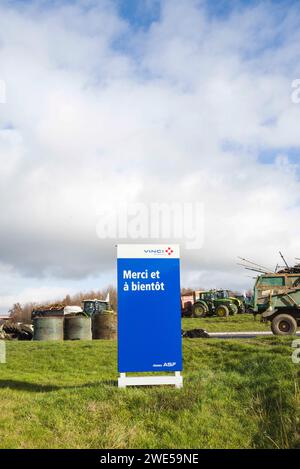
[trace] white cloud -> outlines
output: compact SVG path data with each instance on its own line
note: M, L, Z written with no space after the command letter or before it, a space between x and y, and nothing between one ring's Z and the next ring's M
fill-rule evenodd
M71 289L86 283L88 278L110 279L114 261L114 242L97 240L96 226L100 209L104 204L123 200L157 202L182 200L204 202L206 209L206 240L202 250L183 252L183 283L245 288L252 281L234 264L237 254L253 258L265 264L275 265L278 248L284 250L292 257L300 254L299 172L294 162L289 162L288 146L300 146L299 120L300 108L290 101L291 83L299 74L299 6L289 6L284 17L281 8L262 3L257 7L238 9L226 18L210 18L198 1L164 0L161 17L146 30L134 30L120 18L110 2L79 1L71 6L58 5L47 10L36 7L8 8L5 4L0 7L0 58L2 79L6 81L7 103L0 106L0 179L1 241L0 262L17 273L15 285L7 295L3 290L0 308L6 308L13 298L29 299L31 294L56 296L66 288ZM262 149L275 151L278 158L263 165L258 158ZM224 142L232 143L232 150L224 150ZM4 283L7 275L1 274Z
M42 304L50 299L59 300L65 297L71 291L66 288L57 288L42 287L40 288L28 288L17 293L12 294L7 296L3 295L0 298L0 309L6 310L8 305L12 305L18 303L25 304L29 302L33 302L37 304Z

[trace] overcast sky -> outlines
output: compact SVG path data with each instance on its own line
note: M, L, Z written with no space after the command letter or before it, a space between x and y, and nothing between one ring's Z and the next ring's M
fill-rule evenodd
M240 255L274 267L279 260L278 249L284 251L291 264L300 253L300 183L299 179L300 125L300 105L292 102L292 81L300 77L300 4L296 1L253 2L248 1L146 0L2 1L0 5L0 79L6 83L6 102L0 105L0 221L0 311L5 312L16 301L44 301L82 290L104 287L115 280L115 239L99 240L96 229L101 211L109 203L191 202L204 204L204 243L201 249L187 250L182 242L182 286L243 288L252 287L253 281L243 269L236 265L236 257Z

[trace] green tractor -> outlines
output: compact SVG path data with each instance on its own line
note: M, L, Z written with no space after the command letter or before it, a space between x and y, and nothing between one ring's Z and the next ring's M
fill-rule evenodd
M193 305L192 312L192 317L204 317L216 315L219 317L227 317L230 315L234 315L238 313L239 309L235 298L229 297L229 293L224 290L211 290L207 291L199 292L198 297L195 301Z
M221 300L222 299L228 300L237 307L232 309L236 309L236 312L233 314L241 314L245 313L246 308L245 307L245 303L242 297L238 296L233 296L231 292L228 290L217 290L216 293L217 298Z
M109 302L109 297L105 300L91 299L83 300L83 306L84 304L83 310L86 316L92 317L94 314L99 313L111 312L112 310L111 306Z
M236 296L236 297L241 303L242 304L241 313L253 313L252 309L253 301L253 296L237 295Z
M204 291L198 293L197 300L196 297L192 308L192 317L201 317L212 316L214 308L213 304L214 300L213 291Z

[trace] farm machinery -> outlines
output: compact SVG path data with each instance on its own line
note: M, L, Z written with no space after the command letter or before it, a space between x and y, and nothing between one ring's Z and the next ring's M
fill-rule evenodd
M276 335L291 335L295 334L300 323L300 265L299 267L299 274L284 272L273 274L264 274L259 276L256 281L254 288L254 293L252 309L254 314L261 314L263 322L271 321L271 331Z
M211 290L207 291L200 292L196 298L192 307L192 317L203 317L210 316L227 317L230 315L235 315L239 313L245 313L245 308L243 302L238 298L231 296L229 290Z
M92 300L88 299L89 300L83 300L83 310L86 315L91 317L92 316L97 313L102 313L110 311L111 313L112 309L111 306L109 302L109 297L108 297L104 300L100 300L96 299Z
M256 279L254 287L251 311L254 315L260 314L263 322L270 322L272 332L276 335L292 335L296 333L297 329L300 325L300 264L290 267L287 263L282 254L280 254L285 263L285 268L276 268L274 272L270 272L262 266L252 263L249 263L258 267L250 267L246 264L246 269L255 271L261 273Z

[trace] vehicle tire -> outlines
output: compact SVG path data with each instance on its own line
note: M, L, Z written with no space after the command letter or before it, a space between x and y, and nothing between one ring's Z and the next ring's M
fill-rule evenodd
M238 310L238 313L241 314L245 314L246 312L246 308L244 304L241 304Z
M280 314L276 316L275 317L271 323L271 329L274 335L293 335L296 333L297 329L297 323L294 317L288 314Z
M237 315L238 311L238 308L235 304L231 304L229 307L229 311L230 315Z
M193 306L192 311L192 317L201 318L206 316L207 314L207 310L204 305L195 303Z
M228 317L229 315L229 308L225 305L220 305L216 308L215 312L218 317Z

